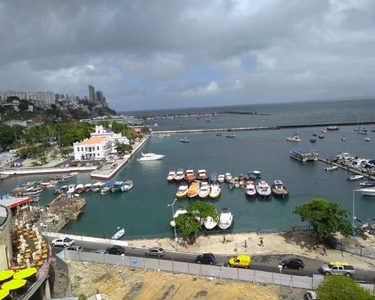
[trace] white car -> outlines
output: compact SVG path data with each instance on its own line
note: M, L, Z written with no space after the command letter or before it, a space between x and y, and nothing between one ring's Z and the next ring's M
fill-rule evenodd
M74 244L74 240L67 237L63 238L57 238L52 241L51 244L54 248L56 246L65 247L69 247L73 245Z
M315 291L307 291L305 295L305 299L308 300L318 300L318 297Z

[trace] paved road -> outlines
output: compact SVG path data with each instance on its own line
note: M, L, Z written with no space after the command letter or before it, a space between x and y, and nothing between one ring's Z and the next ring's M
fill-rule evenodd
M283 255L255 255L251 256L252 260L250 268L251 269L270 272L279 272L278 264L284 259L293 258L299 258L303 260L305 264L305 268L302 270L282 269L283 274L306 276L311 276L314 274L319 274L319 268L325 262L318 260L299 256ZM176 252L170 252L166 252L165 256L158 259L163 260L171 260L191 263L195 263L196 254ZM375 279L375 272L356 269L356 272L354 278L360 282L373 284ZM88 252L99 249L105 249L109 247L109 244L87 242L81 241L76 243L83 247L84 251ZM125 247L125 256L145 257L146 248ZM216 265L221 266L227 266L227 263L231 255L215 255L216 259ZM61 250L61 248L56 247L53 249L57 252Z

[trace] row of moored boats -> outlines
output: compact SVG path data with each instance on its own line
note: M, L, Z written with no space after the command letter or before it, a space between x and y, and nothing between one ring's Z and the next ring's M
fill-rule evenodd
M100 182L83 184L79 184L75 185L76 184L65 185L55 189L55 193L59 193L76 194L80 194L90 192L99 192L103 195L112 192L112 193L119 192L125 192L130 190L133 186L133 180L121 181L114 181L112 180L107 182Z

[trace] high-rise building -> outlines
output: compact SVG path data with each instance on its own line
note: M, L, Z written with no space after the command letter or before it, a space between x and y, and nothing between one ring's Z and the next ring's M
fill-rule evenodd
M103 97L104 99L103 92L99 90L97 91L96 92L96 99L97 103L101 104L102 106L103 102Z
M93 103L97 102L96 101L95 88L95 87L91 85L88 86L89 92L89 101Z

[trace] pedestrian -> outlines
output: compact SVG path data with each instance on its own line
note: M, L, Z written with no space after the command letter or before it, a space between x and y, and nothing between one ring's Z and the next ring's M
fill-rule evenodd
M292 232L296 231L295 230L295 223L293 222L291 226Z
M247 240L245 240L244 245L245 248L247 248Z
M327 252L325 247L323 247L323 255L326 256L327 256Z
M223 235L223 239L222 243L225 244L226 243L226 239L225 235Z
M260 239L260 243L259 246L264 247L264 244L262 236Z

